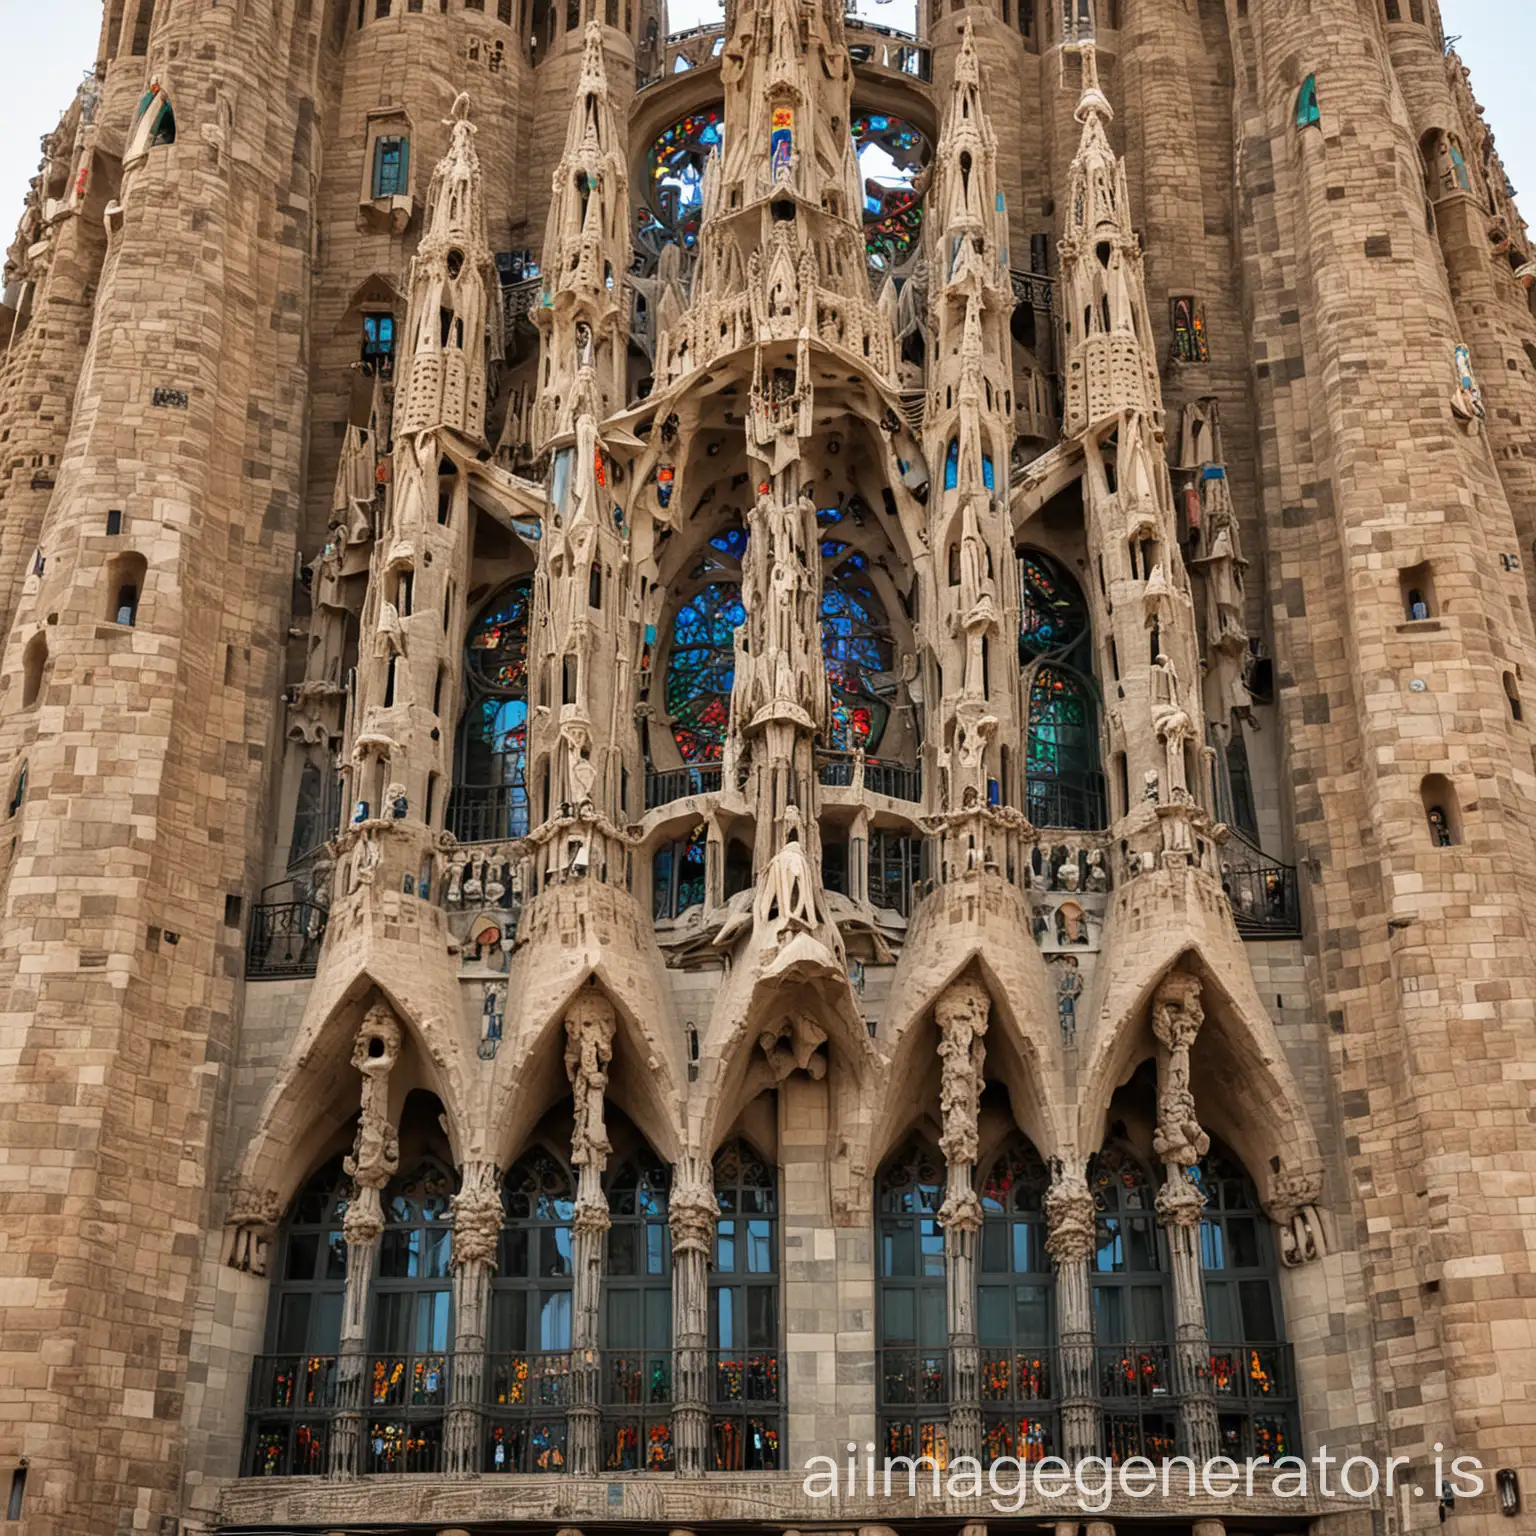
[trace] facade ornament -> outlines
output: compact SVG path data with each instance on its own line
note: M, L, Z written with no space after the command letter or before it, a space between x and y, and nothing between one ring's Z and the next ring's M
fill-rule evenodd
M992 1001L985 985L972 975L952 983L940 996L935 1005L941 1063L941 1110L943 1125L940 1146L950 1164L975 1164L978 1153L978 1116L985 1058L985 1038Z
M465 1265L480 1264L493 1269L496 1265L499 1240L504 1218L501 1174L490 1161L477 1160L466 1163L461 1171L461 1186L452 1203L453 1219L452 1264L455 1269Z
M567 1041L564 1064L572 1087L575 1125L572 1136L571 1163L578 1168L595 1163L600 1169L612 1149L605 1128L604 1107L616 1020L612 1003L599 989L588 986L574 1000L566 1012Z
M1158 1120L1153 1142L1157 1155L1168 1165L1188 1169L1208 1153L1211 1140L1199 1124L1190 1083L1189 1052L1203 1022L1200 979L1189 973L1175 971L1163 980L1154 996L1152 1027L1158 1046Z
M697 1183L684 1183L673 1187L669 1197L668 1214L674 1254L692 1250L708 1255L712 1247L719 1207L711 1187Z
M401 1025L387 1005L377 1004L369 1010L355 1039L352 1064L362 1076L361 1109L353 1152L344 1159L344 1171L353 1179L355 1192L343 1220L344 1233L349 1243L365 1243L374 1240L383 1228L381 1190L399 1168L398 1136L388 1112L388 1078L400 1052L402 1037Z
M283 1214L283 1204L277 1192L269 1188L259 1190L240 1183L231 1190L225 1218L227 1237L225 1262L234 1269L260 1276L265 1274L271 1242Z
M1054 1159L1052 1181L1043 1200L1047 1225L1046 1252L1060 1265L1087 1263L1096 1247L1096 1205L1081 1168Z
M1059 968L1057 986L1059 1026L1063 1043L1068 1045L1076 1043L1076 1009L1078 1000L1082 995L1084 983L1077 958L1071 955L1063 955L1056 961Z
M1322 1172L1317 1169L1287 1169L1283 1166L1272 1174L1264 1209L1278 1229L1279 1250L1282 1263L1293 1268L1326 1256L1328 1243L1319 1207L1323 1185Z

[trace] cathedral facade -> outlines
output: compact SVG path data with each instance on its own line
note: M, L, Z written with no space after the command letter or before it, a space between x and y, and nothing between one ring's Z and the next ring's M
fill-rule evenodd
M1536 630L1536 252L1435 0L925 0L908 18L822 0L726 0L723 19L677 32L654 0L107 0L99 58L53 136L8 257L0 334L0 1495L17 1536L323 1532L982 1535L990 1523L1190 1536L1536 1529L1536 953ZM1131 1490L1119 1472L1172 1457L1202 1470Z

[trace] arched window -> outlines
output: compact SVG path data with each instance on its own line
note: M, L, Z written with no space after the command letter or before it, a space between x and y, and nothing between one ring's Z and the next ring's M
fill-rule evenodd
M1296 109L1296 125L1300 128L1320 126L1321 118L1315 76L1309 75L1304 82L1298 95Z
M686 838L676 839L657 848L653 855L653 921L678 917L690 908L704 903L707 893L707 830L701 822Z
M716 1470L777 1470L781 1465L781 1407L779 1363L779 1275L776 1171L740 1138L721 1148L714 1158L714 1185L719 1212L710 1277L711 1419L712 1466Z
M1003 1457L1034 1461L1055 1452L1053 1404L1060 1390L1052 1368L1055 1339L1051 1262L1045 1251L1044 1199L1050 1180L1048 1169L1030 1141L1018 1134L1003 1147L979 1187L983 1218L977 1300L977 1331L981 1354L980 1373L984 1416L984 1459L989 1464Z
M128 149L124 156L125 161L151 148L175 143L176 134L175 117L169 97L159 83L155 81L141 97Z
M314 1173L288 1209L273 1249L264 1354L254 1361L249 1400L252 1410L243 1465L246 1476L324 1475L327 1470L329 1435L346 1280L347 1248L342 1226L352 1188L339 1154Z
M456 1181L450 1168L428 1155L390 1181L384 1192L385 1223L372 1290L367 1430L363 1454L364 1472L430 1472L440 1470L444 1411L448 1400L448 1352L451 1348L451 1203Z
M684 763L720 762L729 720L729 703L734 674L734 631L746 622L739 581L714 581L704 586L679 607L674 620L665 691L666 708L673 721L673 736Z
M947 1463L949 1383L945 1243L937 1215L944 1200L945 1174L943 1161L929 1143L914 1136L882 1167L877 1182L877 1317L880 1442L884 1457L928 1455Z
M1090 1162L1088 1177L1096 1208L1096 1242L1091 1277L1097 1347L1097 1385L1105 1406L1105 1437L1108 1454L1117 1462L1135 1454L1159 1459L1174 1453L1176 1417L1172 1404L1174 1377L1170 1345L1168 1280L1162 1239L1155 1212L1155 1187L1147 1168L1126 1144L1111 1141Z
M1106 824L1103 776L1101 772L1096 692L1091 680L1092 656L1090 617L1081 589L1061 563L1041 551L1026 549L1018 554L1021 599L1020 663L1031 671L1028 697L1026 759L1026 815L1038 826L1098 829Z
M670 1170L647 1149L641 1149L622 1163L606 1182L611 1224L608 1234L603 1319L602 1405L604 1471L672 1471L674 1455L671 1421L672 1267L668 1209Z
M1193 1173L1207 1201L1201 1219L1201 1248L1207 1332L1210 1342L1212 1388L1217 1398L1221 1453L1241 1461L1251 1456L1297 1454L1293 1425L1295 1391L1285 1350L1276 1252L1272 1230L1247 1171L1229 1150L1215 1143Z
M572 1337L574 1179L569 1167L543 1147L534 1147L513 1166L503 1183L504 1224L500 1239L497 1271L491 1282L487 1375L488 1399L494 1406L487 1426L485 1472L559 1472L566 1466L569 1395L569 1353Z
M512 582L487 605L469 628L464 672L466 697L459 730L456 782L447 819L449 830L463 843L524 836L529 828L529 802L527 788L528 636L532 599L532 579L525 577Z
M28 641L23 653L23 685L21 703L23 709L29 708L37 703L41 690L44 671L48 660L48 647L45 633L40 631Z
M832 711L827 743L833 751L877 750L890 712L876 691L878 680L894 669L894 640L883 602L876 592L866 555L833 536L822 538L824 588L821 606L823 653L831 694Z

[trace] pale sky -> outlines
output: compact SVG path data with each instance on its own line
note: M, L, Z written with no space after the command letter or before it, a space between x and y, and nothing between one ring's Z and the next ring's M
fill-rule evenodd
M0 251L10 242L29 178L37 171L39 138L53 128L79 80L94 60L102 10L100 0L0 0L0 6L9 13L0 50ZM1536 55L1536 4L1529 0L1441 0L1447 32L1460 37L1459 50L1473 73L1473 82L1497 137L1499 150L1515 187L1527 194L1521 201L1526 217L1536 228L1536 92L1530 87ZM906 5L860 2L858 8L876 20L892 20ZM699 7L703 0L675 0L676 5Z

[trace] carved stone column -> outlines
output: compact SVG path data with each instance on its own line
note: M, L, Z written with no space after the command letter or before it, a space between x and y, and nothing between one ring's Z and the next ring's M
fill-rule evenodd
M1175 1321L1175 1385L1180 1405L1180 1429L1184 1452L1200 1462L1212 1458L1218 1450L1216 1410L1211 1390L1200 1247L1200 1220L1205 1198L1188 1171L1209 1151L1210 1139L1198 1123L1191 1089L1189 1052L1203 1022L1199 979L1185 972L1173 972L1160 984L1153 1001L1153 1030L1158 1046L1158 1119L1153 1144L1167 1174L1156 1200L1157 1215L1164 1227L1171 1259Z
M572 1086L574 1119L571 1160L579 1175L573 1223L573 1309L569 1468L575 1476L593 1476L599 1471L600 1411L600 1325L605 1243L611 1220L601 1180L611 1148L604 1120L605 1098L615 1025L613 1005L599 989L589 986L573 1002L566 1015L567 1044L564 1063Z
M979 1356L975 1318L976 1252L983 1216L972 1182L978 1149L978 1120L990 999L984 984L968 975L951 984L935 1004L941 1063L941 1111L944 1129L939 1143L946 1159L946 1198L939 1214L945 1241L948 1339L950 1352L950 1448L953 1456L980 1456L982 1440Z
M388 1077L399 1055L402 1037L400 1025L387 1005L379 1004L369 1009L355 1040L352 1063L362 1075L361 1110L353 1153L344 1160L344 1171L353 1179L353 1191L342 1226L347 1248L347 1280L337 1362L337 1416L333 1423L328 1468L331 1477L350 1477L360 1473L367 1374L366 1335L369 1290L378 1243L384 1224L381 1190L399 1167L398 1135L389 1115Z
M445 1469L450 1475L465 1476L479 1473L489 1284L496 1267L503 1212L500 1171L490 1161L474 1160L463 1165L460 1192L454 1197L452 1256L455 1326L454 1357L450 1380L450 1400L445 1433Z
M671 1193L669 1212L673 1251L673 1305L675 1353L673 1384L674 1424L677 1470L682 1475L700 1475L709 1468L708 1268L718 1209L712 1186L712 1169L707 1162L690 1171Z
M1094 1352L1095 1334L1088 1266L1095 1247L1096 1219L1094 1203L1082 1169L1052 1160L1053 1181L1044 1201L1047 1224L1046 1250L1055 1262L1060 1355L1063 1455L1070 1464L1099 1454L1102 1434L1101 1412L1095 1387Z

